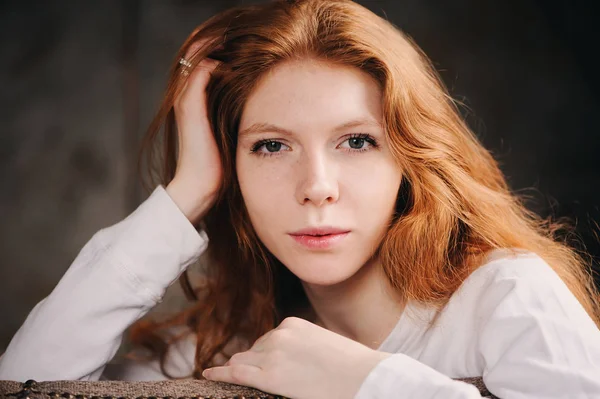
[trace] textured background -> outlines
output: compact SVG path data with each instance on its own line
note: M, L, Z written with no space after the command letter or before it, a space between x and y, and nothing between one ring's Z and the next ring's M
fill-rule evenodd
M81 248L96 230L121 220L148 195L140 190L132 168L140 138L160 102L169 64L182 41L192 29L218 10L249 1L67 0L42 1L0 0L0 221L0 351L4 349L33 306L49 294ZM594 223L600 220L600 143L596 117L600 112L600 81L592 61L600 36L595 24L592 1L509 0L501 1L458 0L393 0L387 1L359 1L409 33L433 60L453 94L472 108L468 120L481 139L500 161L513 189L534 196L531 208L545 215L568 216L577 222L578 233L593 255L600 256L600 246L594 238ZM177 306L176 285L163 306Z

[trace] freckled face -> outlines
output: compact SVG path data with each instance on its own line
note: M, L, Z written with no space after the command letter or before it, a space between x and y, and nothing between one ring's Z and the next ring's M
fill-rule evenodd
M287 62L279 65L262 78L245 105L240 123L236 163L237 174L243 198L253 226L264 245L293 273L305 283L319 285L333 285L352 277L372 256L389 226L401 180L401 171L390 152L382 126L381 90L374 79L358 69L308 60Z

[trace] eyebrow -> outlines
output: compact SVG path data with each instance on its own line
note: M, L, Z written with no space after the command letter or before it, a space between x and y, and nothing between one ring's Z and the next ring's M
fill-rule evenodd
M249 135L270 132L278 133L288 135L293 135L294 133L290 130L268 123L255 123L247 128L239 132L239 137ZM378 122L369 118L363 118L349 121L337 126L332 131L337 132L350 128L361 126L371 126L380 128L384 127Z

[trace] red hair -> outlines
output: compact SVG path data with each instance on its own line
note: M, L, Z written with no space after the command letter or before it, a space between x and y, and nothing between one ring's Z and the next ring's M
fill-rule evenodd
M195 65L206 56L222 61L207 86L208 115L222 159L224 182L216 204L203 221L202 226L209 238L207 271L204 279L192 285L186 272L179 279L191 303L188 309L163 322L144 320L135 324L131 332L132 343L151 348L164 359L169 343L162 334L167 327L187 325L198 341L195 357L195 377L212 365L213 359L237 335L251 342L277 326L286 316L310 314L310 306L298 279L267 250L257 237L250 222L238 184L234 164L239 123L245 102L261 77L281 62L308 58L358 68L372 76L382 88L385 126L391 148L404 173L398 197L397 211L378 252L386 276L402 297L441 308L469 274L479 266L487 253L494 248L519 248L537 253L555 270L596 323L600 325L600 301L590 273L590 259L572 249L558 237L563 225L544 219L527 210L522 200L510 191L497 163L469 129L429 60L411 40L390 23L357 4L347 0L306 0L302 1L279 1L230 9L207 20L189 36L174 59L166 95L141 147L151 175L148 191L157 183L167 185L173 177L176 165L177 136L173 106L184 76L179 73L177 60L197 41L211 39L190 61Z

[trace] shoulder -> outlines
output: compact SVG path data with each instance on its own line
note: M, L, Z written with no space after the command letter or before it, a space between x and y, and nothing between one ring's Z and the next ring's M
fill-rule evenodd
M451 320L453 325L467 325L470 331L469 339L474 351L476 362L489 389L501 398L524 392L537 392L540 397L575 397L567 394L575 392L600 394L600 382L596 379L600 369L600 331L583 307L550 265L535 253L522 251L512 252L503 249L491 255L486 262L466 279L451 300L455 318Z
M489 254L482 265L470 274L456 293L473 292L488 296L493 292L499 293L520 290L531 290L539 293L557 290L564 294L563 290L568 289L556 272L543 258L532 252L518 249L497 249Z
M572 323L590 330L597 330L596 326L581 304L551 266L541 257L530 251L501 249L492 252L484 263L466 279L450 301L458 302L459 307L464 307L481 325L496 320L512 321L519 320L531 323L552 322Z
M554 279L559 277L549 264L542 258L534 252L518 249L496 249L488 254L482 265L477 268L468 278L465 282L476 280L494 281L508 279L515 279L522 278L527 279L535 276Z

